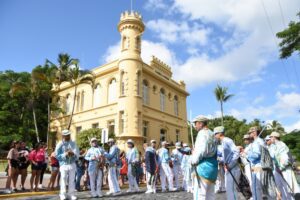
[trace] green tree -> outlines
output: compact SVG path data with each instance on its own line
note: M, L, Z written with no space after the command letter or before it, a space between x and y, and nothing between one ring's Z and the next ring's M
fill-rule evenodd
M300 21L297 22L291 21L288 26L288 28L287 28L282 31L277 33L276 36L281 39L281 41L279 45L280 47L280 57L281 59L290 57L293 53L293 52L297 52L300 53ZM297 15L298 15L300 19L300 11Z
M223 113L223 104L233 97L235 95L231 94L227 94L228 90L228 88L226 87L222 87L219 85L218 84L214 91L215 96L217 101L220 102L221 114L221 118L222 126L224 126Z
M83 149L87 149L91 146L90 142L91 138L95 137L96 138L98 139L98 143L100 143L101 139L101 129L97 129L94 128L90 129L89 129L81 131L80 134L77 135L76 141L79 147Z

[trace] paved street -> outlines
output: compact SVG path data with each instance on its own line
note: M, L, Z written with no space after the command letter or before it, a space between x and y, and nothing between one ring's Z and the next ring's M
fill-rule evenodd
M169 192L163 193L159 192L155 194L146 194L144 193L146 189L142 188L140 193L130 194L126 194L126 190L122 190L122 194L117 196L105 196L102 198L92 198L90 197L90 193L88 191L82 192L77 193L78 199L101 199L110 200L108 199L117 200L115 199L122 200L136 200L140 199L147 200L161 200L182 199L180 200L188 199L192 199L192 194L181 191L179 192ZM54 200L58 199L58 194L52 194L54 193L50 194L47 194L31 196L23 197L15 197L12 199L23 200ZM216 200L221 200L225 199L225 193L221 193L223 194L217 194L216 196ZM241 197L238 199L242 200L245 199ZM7 198L5 199L9 199L11 198ZM0 198L1 200L1 195Z

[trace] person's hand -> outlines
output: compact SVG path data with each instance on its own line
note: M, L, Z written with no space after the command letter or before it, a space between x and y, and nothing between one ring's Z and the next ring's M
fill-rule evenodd
M227 164L224 164L224 170L227 171L228 171L229 168Z
M74 155L74 152L70 150L69 152L68 150L68 154L70 157Z

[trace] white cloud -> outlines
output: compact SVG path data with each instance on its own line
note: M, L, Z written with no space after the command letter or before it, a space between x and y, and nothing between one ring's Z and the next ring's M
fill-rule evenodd
M244 108L243 110L239 109L232 109L229 111L229 115L232 115L240 119L246 119L251 120L255 118L263 119L267 119L278 120L286 118L293 118L298 115L299 115L298 111L300 107L300 93L290 92L292 93L286 93L284 94L280 92L277 92L276 97L276 101L273 105L265 106L256 106L250 105Z
M167 7L167 6L164 2L163 0L148 0L145 5L145 8L149 10L158 9L166 9Z
M187 43L192 46L197 45L203 45L207 44L208 38L209 32L210 34L210 29L209 29L194 23L191 27L186 21L176 22L172 21L163 19L159 19L157 20L152 20L148 22L147 22L146 26L151 30L156 33L156 36L160 38L163 42L175 43L179 43L183 42Z
M296 85L292 84L283 83L279 85L279 89L296 89L297 88Z
M150 63L151 59L151 56L155 56L167 64L171 66L177 66L178 62L176 58L174 53L170 50L162 43L155 43L147 40L143 40L142 43L142 52L141 56L144 62L149 63ZM102 59L105 62L109 62L119 58L120 52L120 42L110 47L109 47L106 52Z
M294 123L290 124L285 126L285 131L288 133L294 130L298 129L299 131L300 127L300 119Z
M257 97L253 100L253 104L255 105L260 103L264 101L265 100L265 96L263 95L261 95Z
M173 14L181 14L181 18L189 20L187 22L183 20L174 22L167 20L159 19L161 20L151 21L147 24L152 30L156 30L163 43L168 43L172 42L191 41L185 50L192 55L184 60L182 66L175 66L174 73L176 79L184 79L189 88L202 86L209 83L213 82L232 81L243 80L250 76L254 76L260 73L263 68L269 63L278 57L278 48L274 41L276 37L271 33L262 3L263 2L266 8L274 34L284 28L281 17L279 6L271 0L254 0L249 1L231 0L226 1L220 0L174 0L172 5L166 7L165 10L173 10ZM286 22L296 19L296 14L300 5L299 0L281 1L282 8ZM205 30L211 30L207 33L201 32L202 40L200 36L190 37L196 34L188 34L183 38L182 32L187 33L193 33L193 28L187 25L199 21L206 23ZM219 44L213 41L207 39L208 33L216 31L215 27L210 25L212 24L226 32L229 36L220 35ZM207 48L198 49L191 47L192 41L198 38L198 43L209 44ZM207 52L208 49L221 53L216 57L212 57ZM260 81L257 78L251 81Z

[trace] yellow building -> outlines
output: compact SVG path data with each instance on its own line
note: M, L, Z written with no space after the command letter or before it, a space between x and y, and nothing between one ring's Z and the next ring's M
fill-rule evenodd
M186 120L187 115L186 110L186 99L188 95L185 89L185 85L183 81L176 82L172 78L172 72L170 67L157 58L153 56L150 64L144 63L141 57L141 38L145 28L141 15L136 12L126 12L121 14L121 18L118 27L121 37L120 57L116 60L96 68L92 70L96 77L94 89L88 84L83 84L78 87L77 98L75 104L75 110L71 126L72 136L75 140L77 134L82 130L92 128L108 128L109 132L113 132L116 136L119 147L123 150L128 139L133 139L138 147L141 148L143 143L148 142L152 139L159 141L166 140L170 142L174 142L179 141L188 142L188 132ZM66 114L52 117L51 124L51 130L57 132L58 137L62 130L67 127L68 119L73 104L74 90L69 84L65 83L60 88L59 95L62 99L63 104Z

